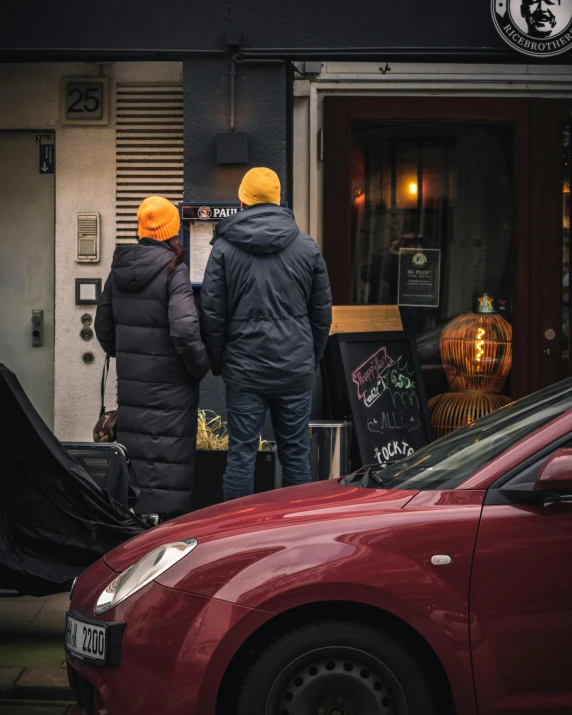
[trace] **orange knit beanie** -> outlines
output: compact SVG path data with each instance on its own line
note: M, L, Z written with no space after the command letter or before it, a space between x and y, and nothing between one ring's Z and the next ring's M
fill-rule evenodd
M280 199L281 187L278 175L271 169L264 167L257 167L248 171L243 178L238 193L240 201L245 205L250 206L262 203L272 203L280 205Z
M151 238L160 241L164 241L172 238L178 235L180 226L180 220L179 211L172 202L165 198L160 196L150 196L143 200L138 210L137 216L138 220L138 234L140 238Z

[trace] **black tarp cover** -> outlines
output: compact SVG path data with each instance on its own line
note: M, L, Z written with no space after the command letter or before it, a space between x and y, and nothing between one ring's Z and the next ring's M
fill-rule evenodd
M70 456L35 410L14 373L0 363L0 588L11 589L30 595L43 595L68 590L74 578L108 551L145 530L146 526L133 514L103 491L80 465Z

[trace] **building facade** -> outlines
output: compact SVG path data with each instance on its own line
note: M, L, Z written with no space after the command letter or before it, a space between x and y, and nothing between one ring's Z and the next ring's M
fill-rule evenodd
M120 2L79 10L67 2L57 4L35 24L28 21L35 8L12 5L0 30L0 159L4 204L0 229L0 298L5 307L0 320L0 360L16 371L35 404L62 439L88 440L98 414L103 355L91 333L97 280L106 278L116 244L136 240L134 216L138 202L148 193L161 193L177 203L233 203L241 176L250 166L269 165L281 176L284 200L293 208L299 225L318 241L327 260L336 304L400 304L403 324L417 339L429 395L447 390L437 343L443 326L458 313L471 310L476 296L490 295L513 327L513 365L506 391L515 398L568 375L568 291L570 194L569 127L572 107L571 0L546 9L526 0L464 3L445 0L437 7L414 0L390 6L369 0L356 7L337 1L308 4L297 0L277 6L240 0L228 3ZM414 249L431 257L438 272L436 295L428 297L418 285L404 288L401 256ZM224 412L223 387L211 376L203 383L202 406ZM228 164L227 140L243 154ZM109 380L107 404L113 407L113 379Z

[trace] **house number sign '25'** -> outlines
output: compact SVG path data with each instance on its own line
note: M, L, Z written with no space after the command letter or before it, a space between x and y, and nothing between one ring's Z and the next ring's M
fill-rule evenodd
M68 123L81 124L107 124L107 82L97 78L76 79L78 80L69 79L65 81L63 96L64 122Z

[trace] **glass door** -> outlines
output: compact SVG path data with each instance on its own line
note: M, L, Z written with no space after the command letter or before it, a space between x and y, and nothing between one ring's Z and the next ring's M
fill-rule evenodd
M461 313L470 312L479 296L485 293L493 297L509 322L513 283L512 256L514 229L514 127L509 125L429 124L402 125L356 122L351 124L351 267L350 304L399 304L404 328L416 337L423 365L428 396L447 391L447 381L440 365L439 339L445 325ZM419 249L427 249L417 254L434 258L433 271L439 273L434 298L429 301L419 281L408 280L408 290L404 290L404 258ZM423 276L428 269L413 269L413 274Z
M325 186L324 248L336 305L399 304L404 329L416 338L428 397L446 392L450 388L439 344L445 328L456 318L485 308L504 318L500 330L511 347L480 357L476 332L468 359L473 361L503 361L512 360L512 367L501 389L505 396L518 397L562 377L567 366L569 323L566 280L568 261L569 162L566 135L567 104L558 100L420 99L326 98L325 106L324 178Z

